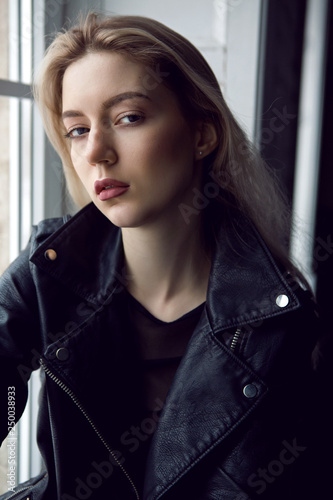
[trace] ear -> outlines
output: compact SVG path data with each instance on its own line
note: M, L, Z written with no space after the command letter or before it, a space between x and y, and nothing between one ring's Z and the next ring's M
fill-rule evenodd
M218 142L218 138L215 126L210 122L199 122L197 126L196 134L195 139L195 160L200 160L204 158L214 151L217 146Z

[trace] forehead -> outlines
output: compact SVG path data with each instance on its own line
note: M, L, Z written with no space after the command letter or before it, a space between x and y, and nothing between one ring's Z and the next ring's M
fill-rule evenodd
M89 71L86 75L87 78L94 75L96 70L100 75L107 74L112 74L114 79L121 76L121 72L125 71L127 73L135 75L144 72L144 65L139 62L133 60L127 56L119 53L113 52L102 51L100 52L92 52L88 53L71 63L66 70L64 75L64 79L68 78L79 73Z
M62 91L63 101L63 108L67 106L75 98L82 99L84 96L90 98L99 97L107 99L111 96L126 92L136 91L148 96L155 97L162 94L165 99L166 94L173 93L163 84L167 75L160 71L158 65L155 69L136 61L125 55L112 52L98 52L96 53L89 53L69 65L64 74Z

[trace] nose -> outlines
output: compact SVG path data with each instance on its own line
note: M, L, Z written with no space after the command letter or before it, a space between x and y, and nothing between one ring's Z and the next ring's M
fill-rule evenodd
M114 164L117 160L117 156L114 145L112 143L112 139L110 130L107 130L106 127L102 127L96 130L90 130L89 137L86 148L86 159L89 164L93 166L104 162Z

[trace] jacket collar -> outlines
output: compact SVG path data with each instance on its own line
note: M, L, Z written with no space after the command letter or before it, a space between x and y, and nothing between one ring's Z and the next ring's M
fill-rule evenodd
M85 300L97 305L103 304L113 292L116 287L126 286L126 277L123 265L123 253L120 229L115 226L91 203L78 212L63 225L59 219L60 227L50 235L45 237L50 231L48 226L52 222L44 221L38 226L35 238L38 242L42 242L32 254L30 260L40 268ZM47 256L49 248L55 251L56 259L51 261Z
M287 281L278 268L262 240L253 227L247 220L237 217L227 230L222 228L218 232L216 249L213 258L207 297L207 313L213 331L230 328L257 321L297 308L299 303ZM31 261L44 271L62 283L83 299L99 305L107 301L116 288L126 287L127 278L123 261L123 252L121 231L108 220L93 204L89 204L49 236L45 238L49 230L47 220L37 228L36 241L41 242L31 257ZM48 248L56 251L56 260L50 260L46 257ZM283 308L276 299L281 296L289 303Z
M213 330L228 329L255 322L293 310L299 307L299 301L287 280L287 272L283 275L261 237L251 223L242 215L236 214L227 227L219 229L216 248L212 263L207 298L207 307Z

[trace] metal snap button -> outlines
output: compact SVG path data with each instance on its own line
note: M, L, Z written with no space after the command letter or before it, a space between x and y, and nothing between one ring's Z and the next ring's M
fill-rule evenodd
M55 250L51 249L47 249L44 254L44 257L48 260L53 261L57 259L57 254Z
M287 295L281 294L276 299L276 303L278 307L282 308L286 307L289 303L289 297Z
M58 360L62 361L66 361L69 357L69 352L67 348L59 348L56 352L56 356Z
M245 396L246 397L250 399L255 398L258 392L258 391L257 387L253 384L247 384L243 389L243 393Z

